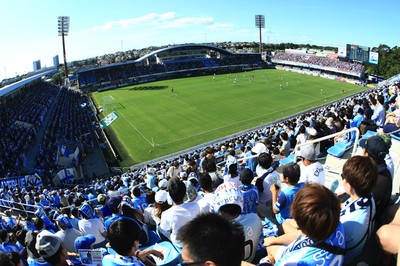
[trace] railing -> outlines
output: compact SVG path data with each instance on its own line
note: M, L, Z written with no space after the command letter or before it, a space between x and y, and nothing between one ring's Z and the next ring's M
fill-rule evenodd
M354 131L356 132L356 136L354 140L353 147L352 155L350 156L354 156L356 152L357 148L358 141L359 139L360 133L357 127L352 127L352 128L340 131L327 136L325 136L321 138L313 140L309 140L304 143L298 145L297 147L299 148L303 146L305 146L323 141L329 139L333 138L337 136L353 132ZM295 152L294 160L292 161L296 162L297 158L296 154Z
M0 201L0 208L10 209L16 211L24 213L26 217L30 215L29 214L33 215L37 209L42 209L42 211L44 211L42 207L36 205L32 205L13 201L2 199ZM18 208L17 208L13 205L18 205L22 207L22 209ZM27 209L29 208L35 209L35 211L31 211ZM10 205L5 205L4 203L8 203Z
M298 148L323 141L329 139L333 138L336 136L349 133L354 131L356 132L356 136L353 145L353 149L351 157L355 155L360 134L358 128L354 127L349 129L334 133L330 135L326 136L313 140L309 140L306 142L298 145L297 148ZM258 153L257 155L254 155L247 157L237 159L237 161L242 161L253 158L258 157ZM294 152L295 156L293 162L297 162L297 157L296 152ZM217 164L223 165L225 161L224 159Z

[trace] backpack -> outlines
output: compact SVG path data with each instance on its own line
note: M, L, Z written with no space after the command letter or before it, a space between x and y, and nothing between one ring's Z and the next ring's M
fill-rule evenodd
M270 169L267 171L260 177L256 180L255 185L257 188L259 192L259 193L263 193L264 190L263 183L265 179L268 175L274 171L274 169Z

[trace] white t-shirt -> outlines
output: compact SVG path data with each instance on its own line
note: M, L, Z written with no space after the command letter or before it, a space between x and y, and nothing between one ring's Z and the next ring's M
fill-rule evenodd
M230 182L235 183L238 188L241 184L242 184L240 180L239 181L239 176L237 176L233 178L232 178L230 174L226 174L228 175L224 175L223 180L224 178L224 183Z
M308 183L317 183L321 185L325 185L325 173L322 164L318 162L312 163L311 165L305 166L301 162L299 163L300 167L301 174L299 182Z
M103 233L105 232L105 228L104 225L100 219L93 218L95 219L88 219L90 220L83 219L78 222L78 226L80 231L85 235L90 234L94 235L96 240L94 244L102 243L105 239L102 234Z
M194 202L186 202L179 205L175 205L165 211L161 215L161 219L160 228L164 231L170 231L171 233L170 237L173 244L179 247L182 245L176 241L176 237L180 228L187 223L196 217L200 212L200 208L198 203Z
M281 186L280 176L278 172L276 171L272 171L271 173L266 176L263 182L263 186L264 190L262 193L259 193L259 201L258 199L259 204L265 205L268 202L272 201L272 194L270 190L271 185L275 184L275 183L280 186ZM257 175L259 179L267 170L263 169L261 171L258 165L257 170Z
M74 242L76 238L83 235L82 232L79 231L73 228L72 228L65 230L61 230L55 233L55 235L59 237L62 241L65 247L68 252L77 252L76 248L75 250Z
M206 213L211 211L211 207L214 201L214 193L205 193L203 197L196 203L198 203L200 207L200 211L203 213Z
M175 177L179 177L179 173L181 172L181 168L180 167L176 168L172 166L168 169L167 173L167 177L168 176L172 177L170 178Z
M260 219L257 214L253 213L248 213L250 214L241 215L234 220L239 223L243 226L245 237L245 249L244 260L250 262L254 259L262 233L262 224Z

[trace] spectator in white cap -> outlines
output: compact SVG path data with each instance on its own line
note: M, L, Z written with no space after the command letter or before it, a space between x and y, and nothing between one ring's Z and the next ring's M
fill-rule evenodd
M301 175L300 178L299 183L317 183L321 185L325 185L325 173L323 168L321 164L317 160L315 150L312 144L309 145L301 146L299 151L295 154L302 160L299 162Z
M160 190L156 192L155 197L155 201L154 206L155 206L154 210L151 215L153 219L158 227L161 221L161 215L163 212L171 207L168 202L168 192L165 190Z
M260 219L255 213L243 214L242 216L243 204L243 196L241 192L238 188L235 183L229 182L220 185L216 190L213 204L213 208L214 212L218 212L230 220L240 223L243 227L243 230L245 234L245 243L249 243L244 246L244 260L250 262L254 259L258 244L262 235L262 224ZM251 234L246 233L251 231Z
M38 234L36 238L36 242L35 247L39 255L47 262L51 265L58 266L63 266L68 265L67 262L68 256L67 251L62 243L61 239L55 235L46 230L44 230Z
M158 185L159 190L166 190L167 188L168 183L167 179L163 178L164 179L159 180Z

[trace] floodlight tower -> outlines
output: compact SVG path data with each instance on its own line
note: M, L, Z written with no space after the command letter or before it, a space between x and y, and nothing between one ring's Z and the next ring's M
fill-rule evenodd
M265 19L264 15L255 15L255 25L258 29L259 27L259 36L260 40L259 45L259 52L262 53L262 28L265 28Z
M66 57L65 40L64 36L68 36L69 29L69 25L70 17L68 16L59 16L58 19L58 36L62 36L63 52L64 61L65 77L66 79L68 76L68 71Z

